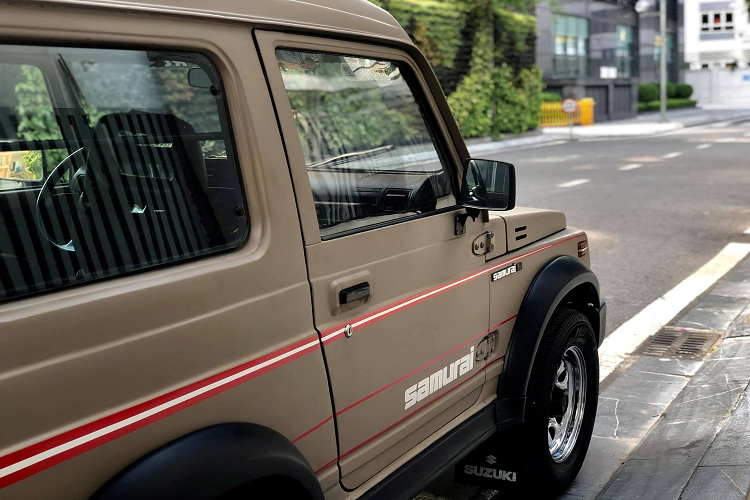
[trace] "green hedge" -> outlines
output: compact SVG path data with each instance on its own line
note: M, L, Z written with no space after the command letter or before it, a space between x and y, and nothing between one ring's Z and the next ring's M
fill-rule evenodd
M667 98L669 99L673 99L677 97L677 88L675 84L668 81L667 86ZM656 87L658 92L660 92L661 88L660 83L653 83ZM658 96L657 99L659 98Z
M646 103L654 101L659 99L659 87L654 84L640 84L638 87L638 97L639 103Z
M697 106L697 101L689 99L667 99L667 109L691 108ZM639 112L658 111L660 110L660 101L656 100L651 102L638 102L638 108Z
M693 88L691 85L683 83L678 83L676 86L676 94L677 98L687 99L691 96L693 92Z
M558 102L562 101L562 96L559 94L552 92L542 92L540 96L542 102Z

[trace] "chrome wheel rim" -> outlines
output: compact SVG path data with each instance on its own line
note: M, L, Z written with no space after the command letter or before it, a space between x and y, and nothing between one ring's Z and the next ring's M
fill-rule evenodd
M548 428L548 441L551 458L558 463L564 462L571 454L577 441L583 421L586 400L587 378L585 360L581 349L576 346L570 346L565 350L558 366L555 380L553 384L552 390Z

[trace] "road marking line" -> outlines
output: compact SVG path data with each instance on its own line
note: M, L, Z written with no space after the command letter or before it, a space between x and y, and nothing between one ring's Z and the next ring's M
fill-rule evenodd
M640 344L666 324L750 253L750 243L733 243L728 244L714 257L694 273L632 317L606 338L599 349L600 380L602 380L615 370L619 364L638 348Z
M750 235L750 227L746 229L743 233L743 234Z
M575 180L563 183L557 185L558 188L566 188L573 187L584 184L590 182L590 179L577 179Z
M700 149L706 149L711 147L711 144L702 144L697 146L696 145L696 149L702 150Z
M633 164L626 165L619 168L618 170L622 171L626 171L636 169L641 167L644 165L641 163L631 163Z
M750 137L750 132L746 133L745 132L744 137Z
M662 156L662 158L667 159L675 158L681 156L682 154L682 152L671 152L673 153L669 153Z

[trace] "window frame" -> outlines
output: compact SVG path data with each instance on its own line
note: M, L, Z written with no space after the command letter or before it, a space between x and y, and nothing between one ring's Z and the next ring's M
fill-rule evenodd
M734 14L734 10L723 10L721 11L715 11L701 12L701 33L720 33L733 32L735 31ZM719 16L719 23L714 22L716 16ZM707 22L703 22L704 15L707 16ZM731 16L731 21L727 21L727 15Z
M248 196L248 181L243 174L242 163L238 146L237 134L233 125L231 110L233 106L228 89L233 80L225 78L224 71L226 65L217 63L218 56L207 47L189 46L176 47L165 44L161 45L153 44L143 45L135 43L103 43L95 44L88 40L84 41L49 38L39 42L20 40L2 40L0 46L9 45L42 48L58 48L125 51L154 52L192 54L205 58L213 68L223 95L223 106L217 106L220 123L225 124L234 159L234 173L237 177L237 186L240 191L239 196L244 212L246 223L243 237L230 246L198 255L190 255L159 263L148 265L125 271L118 270L110 274L79 282L72 279L70 283L36 287L33 291L14 294L0 299L0 305L41 295L55 294L72 289L94 285L192 263L236 252L246 246L253 234L253 226L259 224L257 215ZM25 64L33 65L39 68L43 76L53 110L59 105L65 107L71 99L67 89L51 85L49 71L52 67L42 67L39 63L40 59L30 59ZM39 189L47 179L48 169L44 163L43 177L39 185L21 187L16 189L0 190L0 197L5 193L17 193L22 191ZM62 138L59 142L66 143L64 130L60 130ZM40 60L46 63L45 59Z
M326 38L257 30L256 36L277 116L277 120L285 146L304 238L305 245L338 239L364 232L460 210L460 158L433 96L416 62L407 54L401 50L372 43L363 43L346 41L332 37ZM406 70L405 80L410 87L434 142L435 148L449 177L455 199L455 204L422 214L405 215L396 219L378 222L328 235L322 235L318 224L312 192L301 143L294 120L291 105L278 67L275 53L276 49L293 50L308 52L320 52L387 60L399 63L402 71Z

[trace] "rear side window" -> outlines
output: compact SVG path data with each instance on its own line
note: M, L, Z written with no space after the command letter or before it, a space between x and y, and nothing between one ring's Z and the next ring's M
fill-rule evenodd
M429 121L429 114L412 89L418 87L407 80L410 75L405 64L350 55L308 52L278 49L276 56L293 113L306 164L322 239L427 214L456 205L450 170Z
M0 50L0 300L215 253L239 246L249 229L220 77L208 59L195 53L1 45Z

